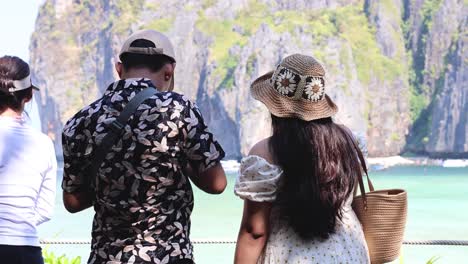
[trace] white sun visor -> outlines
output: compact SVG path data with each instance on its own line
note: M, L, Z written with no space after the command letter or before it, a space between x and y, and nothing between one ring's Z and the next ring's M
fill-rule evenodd
M14 87L9 88L9 92L15 92L23 90L30 88L32 88L36 90L38 90L38 88L32 85L30 75L29 75L24 78L20 80L13 80Z

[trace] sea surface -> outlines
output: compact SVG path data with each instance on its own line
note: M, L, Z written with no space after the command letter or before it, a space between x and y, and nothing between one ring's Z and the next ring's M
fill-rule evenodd
M405 239L410 240L468 240L468 168L421 167L413 166L399 166L380 171L371 172L370 176L377 189L402 188L407 190L409 208ZM220 195L208 195L195 188L195 207L192 216L192 225L191 240L226 240L231 241L236 239L240 221L242 216L242 208L243 202L233 194L233 188L236 172L232 168L228 174L228 185L225 192ZM93 213L91 209L75 214L68 214L62 205L60 185L62 171L59 171L56 204L56 210L52 220L39 227L40 237L46 239L89 240ZM403 246L401 258L394 263L424 263L432 257L439 257L437 264L448 263L468 263L468 246L417 246ZM196 264L215 264L232 263L235 244L195 244ZM87 245L56 245L42 246L58 255L65 254L69 256L82 256L82 263L86 263L91 245Z

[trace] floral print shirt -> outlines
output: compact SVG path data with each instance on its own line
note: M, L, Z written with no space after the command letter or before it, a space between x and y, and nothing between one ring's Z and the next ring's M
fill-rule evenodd
M203 171L218 163L225 155L224 151L208 130L197 107L184 96L173 92L160 92L143 102L128 122L118 141L108 153L96 177L92 180L96 190L93 204L95 212L92 230L92 242L91 253L88 263L169 263L181 259L193 259L193 249L189 239L190 225L190 217L193 207L193 195L190 183L182 169L188 164L199 171ZM65 192L71 193L87 188L90 184L82 170L85 163L89 161L94 149L109 130L109 125L120 113L128 102L141 90L153 85L149 79L128 79L118 81L110 85L101 99L84 108L66 123L63 133L64 172L62 187Z

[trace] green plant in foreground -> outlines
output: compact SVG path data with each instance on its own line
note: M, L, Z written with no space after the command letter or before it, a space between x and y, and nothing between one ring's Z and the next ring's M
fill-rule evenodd
M434 256L425 263L427 264L433 264L441 258L439 257Z
M81 258L80 256L72 258L67 257L66 255L56 256L55 255L53 252L50 252L45 249L43 249L43 253L44 263L47 264L81 264Z
M435 256L431 257L426 263L427 264L433 264L437 262L440 258L441 257ZM399 264L404 264L405 260L404 262L403 254L400 254L398 261Z

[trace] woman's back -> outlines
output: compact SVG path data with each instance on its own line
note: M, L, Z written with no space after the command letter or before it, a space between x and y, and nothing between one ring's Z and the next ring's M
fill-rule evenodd
M33 97L33 91L39 89L32 84L29 65L18 57L12 56L2 56L0 60L0 258L2 263L19 264L40 264L44 263L39 245L39 240L37 235L36 226L50 219L53 208L56 188L56 159L53 145L51 139L34 129L25 122L24 113L25 104L31 101Z
M294 54L283 59L274 70L259 77L251 84L251 93L254 98L265 104L271 114L273 133L267 144L263 141L257 146L261 151L254 147L249 155L242 162L240 175L235 187L235 193L244 199L244 213L239 234L236 252L236 263L252 263L259 260L264 263L368 263L369 259L366 244L361 226L350 206L357 179L365 168L365 161L356 141L348 129L333 122L332 117L339 110L325 91L325 71L321 64L312 57L299 54Z
M274 164L274 160L268 146L268 140L263 140L253 148L251 154L243 159L241 164L240 175L235 187L236 194L246 200L257 202L272 202L272 207L269 222L269 233L267 242L259 263L369 263L368 251L361 226L351 207L352 195L348 196L341 209L342 217L336 221L334 232L326 239L318 237L307 239L302 238L285 218L281 211L278 201L278 194L284 181L284 170L278 165Z
M0 123L0 244L29 245L38 245L36 225L49 219L53 204L56 185L55 181L56 164L54 150L51 140L40 132L36 131L21 118L7 117L0 116ZM47 196L39 196L39 191Z

